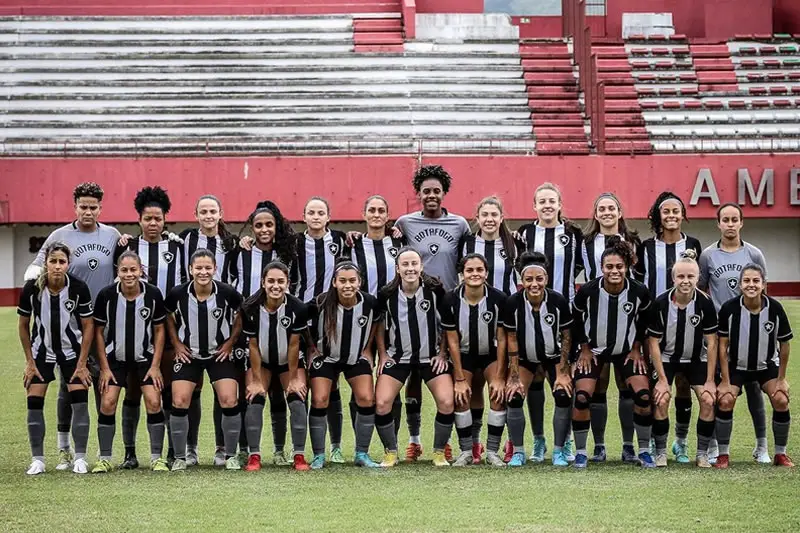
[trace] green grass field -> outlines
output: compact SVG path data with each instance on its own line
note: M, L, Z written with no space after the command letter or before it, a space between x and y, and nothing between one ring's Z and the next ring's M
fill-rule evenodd
M21 379L24 358L18 343L15 309L0 308L0 344L9 347L0 356L0 443L0 531L279 531L347 532L366 531L548 531L712 531L797 532L800 528L800 467L790 471L752 463L753 432L745 400L738 403L731 451L733 466L728 471L707 470L671 463L667 469L646 471L619 463L620 441L614 394L610 393L608 441L611 462L584 470L556 469L547 464L502 471L485 466L462 469L434 469L429 463L433 421L432 400L424 399L423 432L426 460L414 465L401 465L389 471L368 471L348 465L327 467L321 472L296 473L285 468L267 467L259 473L225 472L206 465L180 474L154 474L146 470L82 476L55 471L55 388L47 395L47 474L31 478L24 474L30 460L26 426L26 409ZM210 394L205 394L200 460L208 464L213 452ZM787 308L800 337L800 302L787 302ZM143 420L139 429L139 457L147 457L147 432ZM789 382L800 388L800 362L790 362ZM790 441L790 453L800 445L800 430L795 422ZM96 455L96 427L93 419L89 450L90 459ZM344 449L351 460L353 438L346 426ZM265 419L264 451L271 450L270 425ZM117 429L116 460L121 460L121 435ZM373 443L373 457L381 457L377 435ZM693 454L695 433L692 425L689 444ZM400 437L402 442L408 437L403 427ZM551 413L552 399L546 405Z

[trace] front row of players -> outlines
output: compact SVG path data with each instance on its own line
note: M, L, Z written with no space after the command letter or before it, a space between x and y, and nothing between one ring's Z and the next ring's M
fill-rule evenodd
M634 395L634 422L642 467L666 466L667 416L674 376L685 375L702 405L697 426L697 467L709 467L707 445L715 432L721 451L715 467L728 467L733 407L743 385L756 381L772 402L776 466L794 466L786 454L790 420L786 374L792 330L781 303L766 295L764 270L754 263L743 268L740 278L741 295L726 302L717 314L709 297L696 288L699 275L693 252L686 252L671 269L675 286L652 302L647 288L626 276L633 260L629 246L613 238L601 257L602 276L582 286L571 305L558 293L547 288L547 261L540 253L524 252L516 263L523 290L509 297L487 285L487 261L479 254L467 254L458 265L464 282L450 293L423 272L421 256L407 247L396 256L396 277L375 297L361 291L359 267L348 261L337 263L330 289L309 305L288 294L289 272L280 261L264 267L259 291L245 301L231 286L215 281L216 259L208 250L197 250L189 261L193 281L172 289L164 302L158 289L145 283L139 256L128 250L118 260L119 281L100 292L93 312L88 286L67 273L71 251L61 243L48 246L43 274L25 285L19 302L19 331L26 359L24 380L28 393L28 427L33 459L28 474L44 473L44 398L56 366L70 379L69 392L73 407L74 472L87 473L86 452L89 430L87 357L95 341L100 365L99 460L93 471L106 473L111 467L116 405L129 374L139 379L145 401L153 471L169 470L161 455L166 427L176 454L171 470L186 469L187 413L195 387L207 373L221 404L227 469L241 468L235 456L243 422L250 454L246 470L259 470L265 396L273 375L280 377L290 410L295 469L304 470L324 467L328 396L342 373L355 393L356 465L391 467L398 462L397 430L391 406L412 371L419 372L436 402L433 465L448 466L444 450L455 424L461 451L454 465L472 464L472 425L470 402L475 373L483 375L490 397L486 463L505 466L498 452L505 424L515 451L509 466L525 464L523 399L540 366L550 382L555 404L553 465L586 468L591 397L604 366L613 365ZM370 458L368 450L375 427L386 451L380 464ZM247 411L240 413L238 387L245 374ZM234 358L238 339L248 339L249 357ZM309 466L303 454L307 431L311 437L314 458ZM162 408L160 390L171 387L173 404ZM573 431L575 457L563 445ZM655 442L655 458L649 450L652 435Z

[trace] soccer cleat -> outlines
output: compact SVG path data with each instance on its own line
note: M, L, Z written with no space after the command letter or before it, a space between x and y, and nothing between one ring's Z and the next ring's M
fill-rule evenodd
M512 458L514 453L513 448L513 443L509 440L507 440L504 446L504 458L503 458L505 463L509 463L510 462Z
M479 443L473 443L472 450L472 457L474 465L479 465L481 461L482 456L484 452L484 448L483 444Z
M605 462L607 459L607 454L605 446L596 445L593 451L592 462ZM575 460L577 462L577 454Z
M249 458L250 456L248 452L244 451L240 451L236 457L239 462L241 468L242 467L243 468L249 462Z
M180 471L184 471L187 469L187 465L185 459L175 458L172 464L171 471L173 472Z
M139 463L137 457L131 454L126 454L125 458L123 462L120 466L119 469L130 470L136 469L139 467ZM188 459L188 453L187 456Z
M354 465L357 466L369 468L380 468L381 464L374 461L369 457L368 453L364 452L356 452L354 459Z
M643 468L656 468L657 465L649 451L646 451L639 453L638 458L639 465ZM664 458L666 463L666 455Z
M218 448L215 450L214 461L214 466L226 466L226 461L224 448Z
M226 459L225 468L232 471L241 470L241 466L239 460L235 455Z
M575 459L573 463L573 467L581 469L586 469L588 465L588 459L586 455L579 453L577 453Z
M261 470L261 458L260 454L253 454L248 457L248 460L244 468L245 471L257 471Z
M546 439L543 437L534 437L534 445L532 454L529 458L532 462L536 463L540 463L544 461L546 450L547 452Z
M708 460L712 465L716 463L717 458L719 454L719 450L717 442L715 439L711 439L707 452Z
M305 457L302 453L294 454L293 461L293 469L297 471L308 471L310 468L309 464L306 461Z
M774 459L774 466L786 467L791 468L795 466L792 460L785 454L775 454Z
M519 467L523 466L526 462L526 457L524 452L515 452L512 457L511 461L508 464L509 467Z
M111 471L113 467L109 461L101 459L97 462L92 470L92 474L103 473L107 473Z
M443 467L450 466L450 462L447 460L445 451L434 451L433 456L432 464L436 467Z
M564 467L569 466L569 462L566 457L563 450L554 450L552 457L552 465L558 467Z
M198 453L196 448L192 447L187 448L186 460L187 466L190 467L197 466L199 463L199 458Z
M665 453L660 453L656 455L655 459L655 463L657 467L667 467L667 454Z
M573 443L571 439L567 439L562 447L562 451L566 460L569 462L573 462L575 459L575 455L573 449Z
M65 450L63 449L59 451L59 461L56 467L55 467L57 471L64 471L70 469L73 465L73 461L74 457L70 450Z
M772 461L766 448L756 447L753 452L753 457L756 462L760 464L771 464Z
M445 446L444 449L444 455L446 459L449 463L453 461L453 455L452 448L448 442Z
M656 447L654 438L651 438L649 442L648 451L652 457L656 455Z
M416 443L409 443L406 449L406 462L416 462L423 452L423 449L421 445Z
M88 465L84 458L79 458L74 460L73 467L73 473L80 474L86 474L88 471Z
M716 463L713 463L714 467L718 469L727 469L729 466L729 454L720 454L716 459Z
M288 466L290 463L286 458L283 451L275 451L273 455L272 461L273 465L280 466Z
M707 455L698 455L695 462L696 466L700 468L710 468L712 467L711 463L710 463Z
M683 464L689 463L690 460L687 453L687 447L685 444L681 444L675 441L672 446L672 452L675 456L677 462Z
M386 451L384 455L383 461L381 463L381 467L388 468L396 466L398 463L398 457L397 452L392 452Z
M40 474L45 473L45 464L42 460L34 459L30 465L28 470L26 472L27 475L36 475ZM777 460L778 455L775 459Z
M487 465L490 465L496 467L503 467L507 466L506 464L497 452L493 452L489 451L486 455L485 461Z
M314 456L310 466L311 470L319 470L323 468L325 464L325 453L319 454Z
M332 447L330 457L330 462L336 464L344 464L345 462L342 451L340 447Z
M167 464L165 460L161 458L158 458L151 461L151 470L154 472L168 472L170 469Z
M473 464L473 456L471 451L462 451L456 459L452 466L463 467Z
M621 459L623 463L638 463L638 459L635 451L632 445L623 445L623 449L621 455Z

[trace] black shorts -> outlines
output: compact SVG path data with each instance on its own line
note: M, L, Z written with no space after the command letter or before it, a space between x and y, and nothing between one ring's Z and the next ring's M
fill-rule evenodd
M121 362L115 359L110 359L108 362L111 371L117 383L110 382L110 386L117 386L122 388L126 388L128 375L133 375L137 377L138 381L141 386L148 385L153 385L152 378L148 377L145 381L145 377L151 366L151 362L145 362L133 363Z
M497 360L496 353L492 353L485 355L471 356L466 353L461 353L461 362L463 370L474 374L476 372L483 372L489 365Z
M233 360L227 359L219 362L212 358L207 359L192 359L190 363L181 363L176 361L173 365L173 374L172 381L190 381L196 384L202 383L204 370L208 373L209 379L212 383L222 379L231 379L238 380L241 373Z
M540 367L543 369L549 382L552 385L555 381L557 367L561 359L550 359L537 363L526 360L520 359L519 366L525 368L535 376Z
M63 380L67 381L71 384L79 384L79 380L70 381L76 369L78 359L77 357L67 360L62 360L51 363L46 362L43 357L35 359L36 367L43 379L34 376L31 382L33 384L44 384L49 383L55 380L55 369L58 365Z
M649 377L650 375L649 370L642 372L634 368L633 361L629 360L626 361L626 356L618 356L608 359L597 355L597 364L593 360L589 372L582 372L576 369L574 376L574 382L583 379L599 379L603 369L606 364L613 364L615 372L622 376L622 380L626 380L634 376L641 375Z
M372 367L366 359L360 358L356 364L352 365L348 365L340 363L333 363L325 361L321 357L312 362L310 373L310 378L326 378L334 382L338 381L339 374L343 373L346 381L362 375L372 375Z
M763 389L764 384L773 379L778 379L779 371L777 366L770 365L765 370L755 371L743 371L733 368L729 370L731 385L741 388L744 385L753 382L758 382Z
M707 362L670 363L664 362L663 364L666 377L671 387L677 374L683 374L691 386L702 386L705 384L707 375Z
M438 374L434 372L430 363L404 364L397 363L390 359L384 367L383 374L390 376L400 382L405 384L412 371L416 369L419 373L422 380L426 383L439 376L446 374L452 374L452 365L449 361L445 370Z
M271 363L267 362L262 359L261 368L267 370L274 376L278 376L284 373L289 372L289 364L279 364ZM304 355L301 355L298 361L298 369L306 369L306 361ZM248 364L248 370L250 367Z

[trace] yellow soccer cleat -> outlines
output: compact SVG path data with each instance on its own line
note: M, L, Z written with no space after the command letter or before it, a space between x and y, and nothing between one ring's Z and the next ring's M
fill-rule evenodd
M447 460L444 451L434 451L433 456L433 460L432 462L435 467L447 467L451 465Z
M383 460L380 464L381 467L387 468L396 466L398 463L398 455L396 451L392 452L386 451Z

